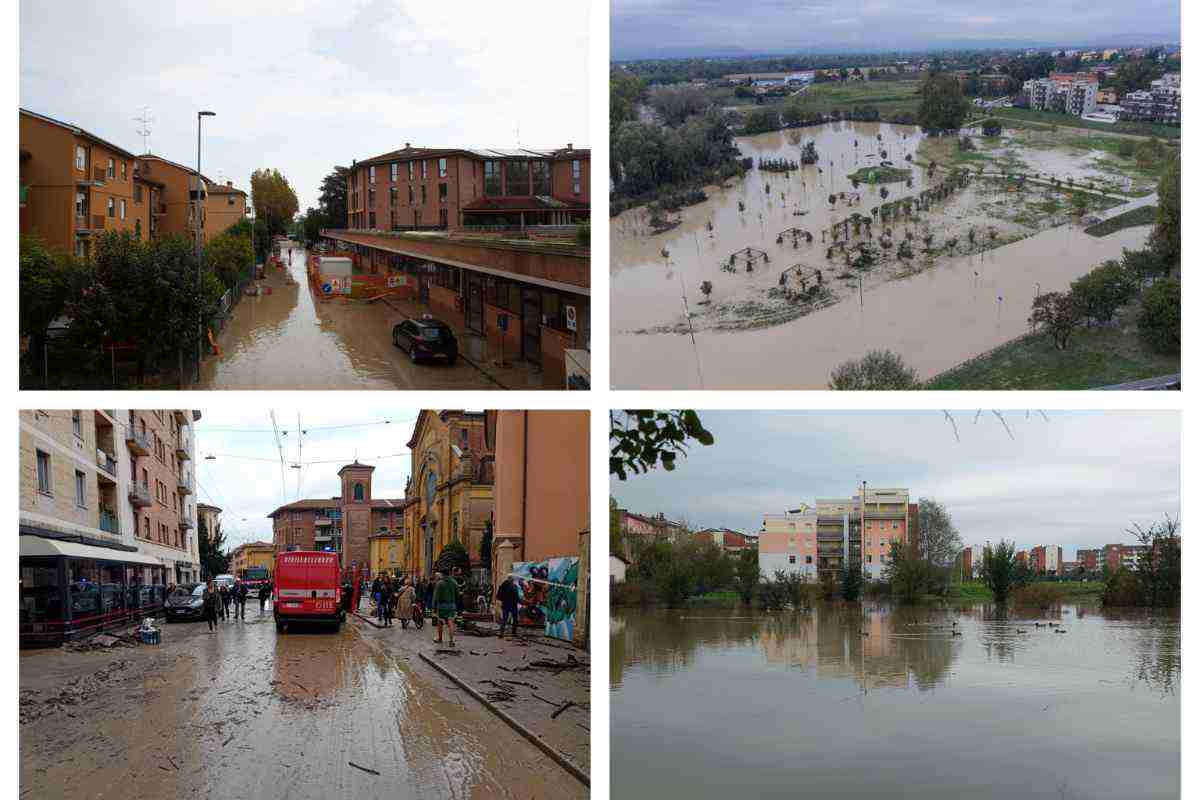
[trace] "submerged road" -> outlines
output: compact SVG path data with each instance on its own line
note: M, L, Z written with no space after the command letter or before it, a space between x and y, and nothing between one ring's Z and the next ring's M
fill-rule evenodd
M360 621L348 621L339 632L317 630L276 632L269 610L262 617L252 603L245 622L224 622L213 635L202 622L166 626L162 645L80 653L64 650L21 653L21 695L32 689L43 695L77 676L87 683L97 670L112 667L87 697L20 726L21 797L234 797L244 800L331 797L378 798L586 798L585 786L484 708L401 647L386 651L359 632ZM397 631L396 640L432 636L428 629Z
M306 278L306 252L298 247L286 247L282 256L295 282L289 283L278 273L270 269L265 283L271 294L242 298L218 340L222 355L209 357L202 367L199 389L346 389L496 389L496 384L462 358L452 368L443 362L414 364L391 341L391 329L404 316L382 303L340 300L323 301L315 298Z

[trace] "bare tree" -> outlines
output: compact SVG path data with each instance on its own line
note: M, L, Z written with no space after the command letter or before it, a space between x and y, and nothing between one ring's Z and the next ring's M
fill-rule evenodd
M919 533L918 546L921 557L931 564L944 567L952 563L962 548L962 539L946 507L936 499L922 497L919 501Z

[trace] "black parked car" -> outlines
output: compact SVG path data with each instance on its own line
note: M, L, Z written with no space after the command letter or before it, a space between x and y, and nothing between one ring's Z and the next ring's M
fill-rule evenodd
M414 363L421 359L445 358L451 366L456 363L458 352L458 345L452 329L444 322L431 318L413 319L402 321L393 327L392 336L394 345L407 352Z
M203 595L206 585L202 583L180 584L167 598L164 607L167 621L186 620L199 620L203 618Z

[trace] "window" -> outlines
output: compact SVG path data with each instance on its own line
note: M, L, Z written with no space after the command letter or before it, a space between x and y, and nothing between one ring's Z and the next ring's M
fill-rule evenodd
M493 161L484 161L484 194L495 196L501 194L501 180L499 170L499 162Z
M414 162L410 161L407 164L407 175L410 182L414 179ZM411 200L411 190L410 192L410 202Z
M80 238L75 241L75 256L78 258L86 258L88 245L86 240Z
M428 166L429 162L425 160L421 160L421 177L423 181L427 179L428 175Z
M364 488L362 483L355 483L353 491L353 497L355 501L360 501L364 500Z
M447 202L448 192L448 184L444 183L440 183L438 188L439 202L443 204Z
M899 522L897 521L893 521L892 526L892 530L897 530L899 527Z
M75 169L82 171L86 171L86 151L84 147L78 144L75 149Z
M367 204L369 208L375 208L375 200L376 198L375 191L373 188L368 190L368 202Z
M551 187L550 166L548 162L544 161L536 161L531 164L533 187L533 194L540 196L547 196L551 194Z
M121 163L121 176L122 180L127 180L127 162L123 161Z
M376 229L376 212L372 210L369 213L369 223L368 227L372 229Z
M389 190L389 207L395 207L398 202L398 191L396 187L392 186Z
M447 158L438 158L438 177L447 177Z
M423 183L420 188L421 190L421 203L422 205L426 204L427 200L427 186Z
M120 219L125 220L127 216L127 202L125 199L121 199L120 204Z
M87 195L83 192L77 192L75 202L75 212L77 217L86 217L88 204L87 203Z
M107 201L107 216L111 218L115 216L115 203L114 199L110 197Z
M805 557L805 563L807 564L811 564L812 562L812 556L811 555Z
M414 203L414 193L413 188L410 184L408 187L408 204L411 205Z
M789 555L788 558L789 560L789 564L795 564L796 562L796 556L794 555Z
M396 182L398 178L399 170L399 165L396 161L390 164L390 182Z
M36 453L36 464L38 484L38 489L41 494L52 495L52 483L50 457L48 453L39 450Z
M376 179L375 178L375 166L369 166L368 171L368 180L370 184L374 184Z
M529 166L527 161L510 161L506 163L505 176L505 194L509 196L521 196L529 194Z
M79 438L82 438L82 421L81 412L78 410L72 410L72 427L74 435Z
M872 563L872 560L873 556L869 554L866 556L867 563Z
M133 196L134 202L139 204L142 203L143 195L142 186L139 184L135 184L133 191Z
M107 165L107 178L115 178L115 160L109 157Z
M576 159L572 161L572 170L573 192L575 194L580 194L581 190L581 161Z
M80 507L86 508L86 476L82 471L76 470L75 475L76 504Z

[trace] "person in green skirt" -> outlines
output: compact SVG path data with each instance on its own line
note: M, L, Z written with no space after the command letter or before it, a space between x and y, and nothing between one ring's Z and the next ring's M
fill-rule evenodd
M454 648L454 620L457 610L459 588L457 582L448 575L438 572L435 576L436 584L433 595L433 601L438 624L437 629L436 643L442 643L442 624L447 625L449 633L449 645Z

